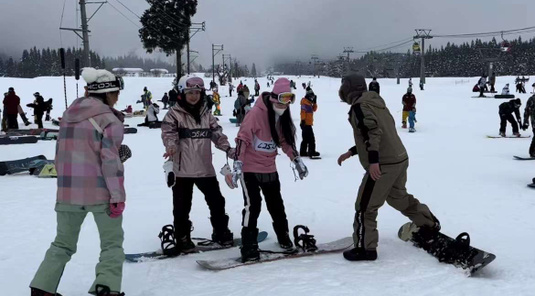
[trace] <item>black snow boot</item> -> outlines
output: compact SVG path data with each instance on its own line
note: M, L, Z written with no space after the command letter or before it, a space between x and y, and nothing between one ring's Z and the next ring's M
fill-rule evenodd
M191 221L186 221L188 222L180 226L176 227L177 231L176 236L177 247L179 251L185 253L189 253L193 252L196 246L191 239L192 224Z
M122 292L111 292L109 287L104 285L101 285L97 284L95 289L97 294L95 295L100 296L124 296L126 295Z
M260 258L257 239L258 233L258 228L243 227L241 232L242 238L242 246L240 250L241 254L241 258L242 262L254 261L258 261Z
M372 249L373 250L368 250L361 248L353 248L353 249L343 252L343 255L346 260L353 261L373 261L377 259L377 254L376 250Z
M281 222L277 223L273 222L273 227L275 231L280 247L284 249L289 250L293 249L293 244L291 239L289 235L288 224L287 220L283 221L285 222Z
M31 296L62 296L61 294L57 293L52 293L46 292L36 288L31 288Z
M321 154L317 151L312 151L314 152L310 152L309 155L311 158L315 157L319 157Z
M222 218L216 219L213 217L210 218L213 228L212 241L216 242L222 246L229 247L234 245L233 237L233 233L228 229L228 224L229 218L226 214Z

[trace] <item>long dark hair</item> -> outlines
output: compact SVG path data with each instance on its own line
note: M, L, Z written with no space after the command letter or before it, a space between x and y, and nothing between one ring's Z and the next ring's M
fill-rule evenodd
M89 96L90 97L96 98L100 100L105 104L111 107L113 107L108 102L107 96L106 94L108 93L90 93Z
M185 91L180 91L179 98L177 102L178 106L179 105L185 110L193 116L197 124L201 124L201 114L206 102L205 103L206 98L206 94L205 90L201 90L201 93L200 100L194 105L189 104L186 100L186 96L184 92Z
M283 136L286 142L291 146L294 151L296 151L295 141L295 137L296 129L291 117L290 107L289 106L281 116L279 120ZM273 104L270 100L270 95L269 93L263 96L263 100L268 110L268 114L269 122L272 138L275 143L277 147L281 147L280 139L276 127L275 116L275 112L273 109Z

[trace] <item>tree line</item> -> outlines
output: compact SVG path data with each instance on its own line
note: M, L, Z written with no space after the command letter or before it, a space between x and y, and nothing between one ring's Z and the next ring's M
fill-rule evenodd
M23 50L21 59L13 59L12 57L0 56L0 76L28 78L32 78L40 76L58 76L63 75L63 71L61 64L59 49L38 49L34 47L28 50ZM166 69L172 73L175 69L174 65L161 61L156 61L149 59L144 59L132 54L119 57L102 57L91 50L90 55L92 67L110 70L114 68L121 68L125 67L132 68L141 68L148 72L151 69ZM84 67L82 60L83 49L67 48L64 53L65 59L65 75L69 76L73 76L75 71L75 58L80 59L80 67Z

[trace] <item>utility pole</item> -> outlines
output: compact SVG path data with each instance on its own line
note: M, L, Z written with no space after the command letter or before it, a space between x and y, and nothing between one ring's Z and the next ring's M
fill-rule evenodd
M73 31L76 35L82 39L83 47L83 54L82 61L84 67L91 67L90 53L89 36L90 31L88 28L88 23L98 11L107 1L101 2L86 2L86 0L79 0L80 7L81 23L81 29L77 28L64 28L60 27L60 30L66 30ZM86 8L86 4L100 4L100 5L91 16L87 18ZM82 35L79 34L81 31Z
M420 82L425 84L425 60L424 56L425 46L425 39L431 39L434 37L430 35L431 29L415 29L416 33L417 34L413 37L414 39L421 38L421 53Z
M212 75L212 80L215 84L215 56L222 51L223 51L223 44L212 44Z
M223 65L227 65L226 64L227 59L229 64L228 70L229 78L229 82L232 82L232 59L231 54L222 54L223 60Z
M347 62L346 73L349 73L350 71L350 54L353 53L354 53L353 47L344 47L344 49L343 53L347 53Z
M316 74L316 68L317 60L319 60L319 57L317 55L313 54L311 57L311 58L313 61L313 75L315 78Z
M200 31L205 31L205 22L201 22L203 23L192 23L192 24L189 29L189 35L190 33L187 43L187 73L189 76L190 72L190 41L193 36Z

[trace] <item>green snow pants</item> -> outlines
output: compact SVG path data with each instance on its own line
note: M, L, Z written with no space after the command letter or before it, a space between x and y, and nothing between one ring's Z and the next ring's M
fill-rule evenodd
M122 269L124 258L124 251L122 246L124 238L124 233L122 227L122 216L115 218L110 218L108 214L109 205L85 206L77 206L57 204L55 209L57 213L57 234L55 239L46 253L45 257L33 279L30 286L50 293L56 293L65 266L77 249L77 243L81 226L88 212L92 212L99 231L101 250L99 262L96 266L96 278L89 291L90 294L96 295L95 288L97 284L108 286L112 292L121 292Z
M355 247L374 251L377 247L379 236L377 229L377 221L378 209L386 202L411 220L418 226L433 226L437 220L426 205L421 203L412 195L407 192L405 185L407 181L407 171L409 163L408 159L400 163L387 165L380 165L382 176L376 181L373 180L368 172L364 176L360 186L357 199L355 205L356 212L354 222L354 231L353 236Z

